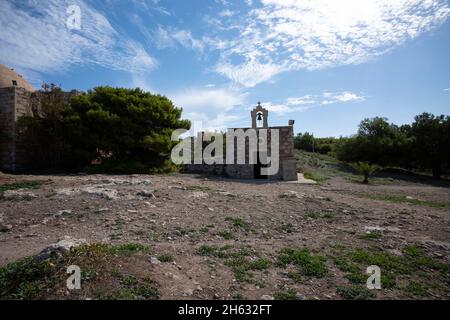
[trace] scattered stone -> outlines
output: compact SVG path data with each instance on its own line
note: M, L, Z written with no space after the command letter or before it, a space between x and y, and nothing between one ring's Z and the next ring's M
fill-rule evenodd
M88 242L84 239L76 239L69 236L65 236L64 238L53 244L52 244L43 250L36 257L37 261L42 261L47 259L51 257L52 254L56 254L60 256L65 253L69 252L72 249L87 243Z
M364 230L369 233L374 232L381 232L385 231L385 228L384 228L377 226L372 227L368 226L366 226L365 225Z
M402 230L396 227L391 227L389 226L384 228L379 226L372 226L374 227L369 226L365 226L364 229L367 233L376 232L382 232L386 231L393 232L398 232Z
M299 193L295 191L290 190L286 192L285 192L281 194L280 193L280 198L301 198L305 195Z
M105 185L90 185L92 186L87 186L79 188L65 188L59 189L55 191L57 195L62 196L70 196L79 194L96 195L109 200L116 200L120 198L118 191L114 189L104 188Z
M187 190L187 188L182 186L168 186L168 189L172 189L183 190Z
M13 227L12 225L8 224L0 224L0 232L6 232L10 231Z
M61 210L54 216L59 217L64 215L68 215L72 214L72 210Z
M96 213L101 213L106 212L111 210L108 208L101 208L97 210L96 209Z
M31 200L37 198L37 194L36 196L33 192L22 189L17 189L19 190L7 190L3 192L3 198L9 200Z
M146 198L150 198L152 199L157 197L151 192L149 191L140 191L136 194L139 196Z
M196 191L191 193L190 197L195 198L204 198L208 197L208 193L206 193L202 191Z
M230 192L223 191L218 193L221 195L231 197L237 197L237 195Z
M192 296L194 292L194 290L192 289L188 289L183 292L183 296Z
M262 297L261 295L261 300L274 300L276 299L272 296L268 295L263 295Z
M150 258L150 263L154 265L157 265L161 263L158 259L159 258L153 257Z

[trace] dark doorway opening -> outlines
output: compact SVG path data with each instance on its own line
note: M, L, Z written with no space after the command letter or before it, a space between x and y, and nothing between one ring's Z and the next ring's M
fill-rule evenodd
M267 168L268 167L267 165L262 163L261 158L260 152L257 152L256 158L257 156L257 161L255 165L253 166L254 172L254 178L257 179L268 179L268 176L261 173L261 169L263 168Z

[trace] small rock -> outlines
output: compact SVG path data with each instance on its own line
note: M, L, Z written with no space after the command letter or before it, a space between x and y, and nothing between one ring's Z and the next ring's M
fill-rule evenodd
M21 189L16 189L18 190L7 190L3 192L3 198L10 200L30 200L38 197L32 192Z
M290 190L286 192L285 192L280 195L280 198L300 198L304 196L303 194L299 194L299 193L295 191Z
M154 265L157 265L161 263L156 257L151 257L150 259L150 263Z
M70 215L72 212L72 210L61 210L56 214L54 215L57 217L59 217L65 215Z
M261 300L274 300L276 299L272 296L268 295L263 295L262 297L261 295Z
M188 289L184 291L183 294L185 296L192 296L194 292L194 290L190 289Z
M96 209L96 213L101 213L106 212L111 210L108 208L101 208L97 210Z
M47 259L51 257L52 254L62 255L62 254L70 251L71 249L87 243L88 242L84 239L76 239L69 236L65 236L64 238L53 244L52 244L43 250L36 257L37 261L42 261Z
M0 232L6 232L10 231L13 227L12 225L8 224L0 224Z
M372 227L370 226L366 226L365 225L364 230L369 233L372 232L381 232L385 231L385 228L384 228L377 226Z
M156 198L156 197L152 192L148 191L140 191L136 194L139 196L146 198Z
M201 191L196 191L191 193L190 197L195 198L206 198L208 197L208 193Z

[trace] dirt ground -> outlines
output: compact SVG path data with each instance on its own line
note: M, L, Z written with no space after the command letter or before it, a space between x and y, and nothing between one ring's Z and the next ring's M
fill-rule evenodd
M144 262L139 264L140 272L148 273L157 284L161 299L271 299L281 292L292 294L299 299L342 299L337 288L351 285L343 268L339 268L332 257L337 251L361 249L382 251L400 258L407 245L419 246L430 259L448 266L450 261L450 187L407 182L399 185L393 183L386 185L364 185L336 177L316 185L232 180L183 174L169 175L97 175L25 176L0 174L0 185L26 181L42 181L42 185L34 189L18 190L0 200L0 225L9 226L0 232L0 266L6 265L21 258L37 254L51 244L67 236L93 243L100 242L113 244L138 243L148 246L149 251ZM307 248L311 253L326 257L327 276L318 277L303 275L300 280L291 276L292 266L283 267L275 263L280 251L286 248ZM274 262L269 266L248 270L252 280L238 281L235 269L226 264L219 254L199 254L200 247L219 248L226 245L238 248L247 247L254 250L254 256ZM421 296L412 296L402 289L401 282L415 276L406 274L393 289L383 289L375 292L375 298L450 298L448 274L433 284L422 283ZM374 195L396 195L429 202L425 204L372 199ZM162 262L157 259L162 255L171 256L174 261ZM440 206L428 205L435 203L444 204Z

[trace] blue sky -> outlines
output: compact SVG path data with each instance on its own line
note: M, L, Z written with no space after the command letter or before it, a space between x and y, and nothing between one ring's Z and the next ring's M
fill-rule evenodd
M312 132L318 137L348 135L355 132L360 121L365 117L383 116L398 124L412 122L415 115L425 111L437 114L449 114L450 100L450 15L449 2L444 0L292 0L123 0L1 0L0 8L0 62L18 70L37 88L45 81L60 84L63 88L85 90L102 85L142 88L149 91L166 95L184 110L183 117L201 122L204 129L249 126L251 109L259 100L270 111L269 122L273 125L286 125L289 119L296 119L295 130ZM81 21L80 30L68 28L66 22L72 12L67 10L71 4L80 7Z

